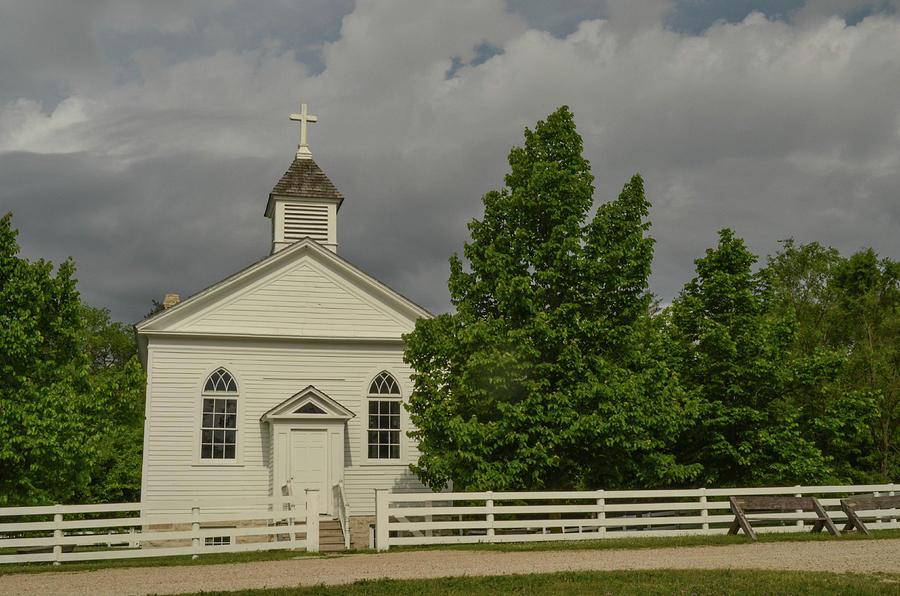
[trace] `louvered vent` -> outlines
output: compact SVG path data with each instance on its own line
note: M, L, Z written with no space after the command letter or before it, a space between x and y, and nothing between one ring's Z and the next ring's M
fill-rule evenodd
M328 207L324 205L297 205L285 204L285 212L284 235L286 241L291 242L299 240L307 236L314 240L324 243L328 241Z

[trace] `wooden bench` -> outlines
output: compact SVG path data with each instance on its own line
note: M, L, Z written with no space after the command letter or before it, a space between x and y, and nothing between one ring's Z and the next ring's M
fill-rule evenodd
M825 528L833 535L840 536L839 531L816 498L807 497L754 496L756 497L729 497L730 509L736 517L728 531L729 535L737 534L741 528L749 538L756 540L757 536L750 523L750 519L770 521L778 518L771 517L761 518L753 516L752 512L780 511L780 512L801 510L816 512L817 518L810 532L818 532Z
M862 496L858 497L853 497L840 500L842 510L847 516L847 523L844 528L845 531L855 529L867 535L871 534L867 527L859 516L857 511L866 511L890 509L900 509L900 496Z

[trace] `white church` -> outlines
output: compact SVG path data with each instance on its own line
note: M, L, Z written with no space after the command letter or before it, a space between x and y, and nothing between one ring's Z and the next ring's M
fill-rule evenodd
M408 469L418 456L416 445L407 436L410 425L403 403L412 391L411 370L403 361L403 334L413 330L416 319L433 315L337 255L337 218L344 197L314 161L306 140L307 124L316 120L303 104L301 112L290 117L300 122L301 140L293 162L269 194L264 214L272 221L272 254L210 287L136 324L140 355L147 374L146 407L141 502L148 519L166 503L227 497L254 498L319 489L321 515L336 516L333 494L340 486L346 496L354 547L366 547L368 526L374 515L374 488L385 488L407 492L427 490Z

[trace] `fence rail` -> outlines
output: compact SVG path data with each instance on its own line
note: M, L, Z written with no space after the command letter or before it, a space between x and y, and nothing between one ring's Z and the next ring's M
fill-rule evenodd
M309 490L303 495L252 500L221 499L187 502L153 503L154 514L147 515L139 503L0 508L0 563L53 562L135 558L212 553L292 549L318 550L318 490Z
M376 490L376 549L387 550L390 546L490 542L514 542L593 539L641 536L708 535L725 534L734 517L730 512L728 498L732 496L815 496L836 523L846 522L846 515L840 508L840 498L862 494L893 495L900 487L894 484L844 486L804 486L749 488L612 491L506 492L473 492L393 494L386 490ZM788 532L809 531L815 513L799 511L795 513L754 514L761 532ZM900 528L900 509L864 513L875 529Z

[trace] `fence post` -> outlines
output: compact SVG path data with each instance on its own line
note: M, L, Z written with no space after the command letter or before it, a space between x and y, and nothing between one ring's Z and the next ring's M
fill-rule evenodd
M319 552L319 508L318 504L319 492L317 489L306 489L306 528L307 552Z
M889 496L895 496L896 492L895 491L895 485L892 483L890 486L888 493ZM897 517L893 516L889 519L889 523L892 527L896 525Z
M64 534L61 526L63 519L62 506L56 503L55 508L57 512L54 515L54 530L53 534L56 541L53 547L54 560L52 565L56 566L60 565L60 560L62 551L62 547L60 540Z
M385 551L389 549L389 531L388 527L389 519L388 497L389 497L388 489L375 489L376 520L375 531L375 548L380 551Z
M200 509L199 505L194 505L191 510L192 514L192 523L191 527L192 533L192 546L193 550L192 559L196 559L199 557L200 545L200 538L199 534L200 526Z
M709 514L709 510L704 506L701 510L701 517L703 521L701 525L701 529L705 531L709 531L709 525L708 520ZM706 488L704 487L699 488L700 496L699 500L700 504L705 505L707 504Z
M606 517L605 514L605 499L604 497L605 491L601 489L602 490L597 491L598 497L596 503L599 509L597 513L597 517L598 521L605 522ZM606 534L606 528L605 524L598 526L598 533L602 534Z
M295 550L296 546L296 535L295 518L297 514L296 499L294 495L290 493L287 505L289 515L287 519L288 538L291 545L289 550Z
M800 519L796 521L796 525L800 528L804 528L804 520ZM801 497L803 496L801 492L797 492L794 496L797 497ZM803 513L803 509L798 509L794 511L797 513ZM800 488L800 485L795 485L795 488Z
M494 505L494 501L492 497L492 491L487 491L487 498L485 502L487 512L486 516L487 526L487 535L488 539L487 542L493 542L493 538L495 534L494 523L494 515L493 511Z
M878 517L874 520L873 527L878 529L882 529L883 523L883 519L880 517ZM882 496L880 491L873 491L873 496L876 497Z

